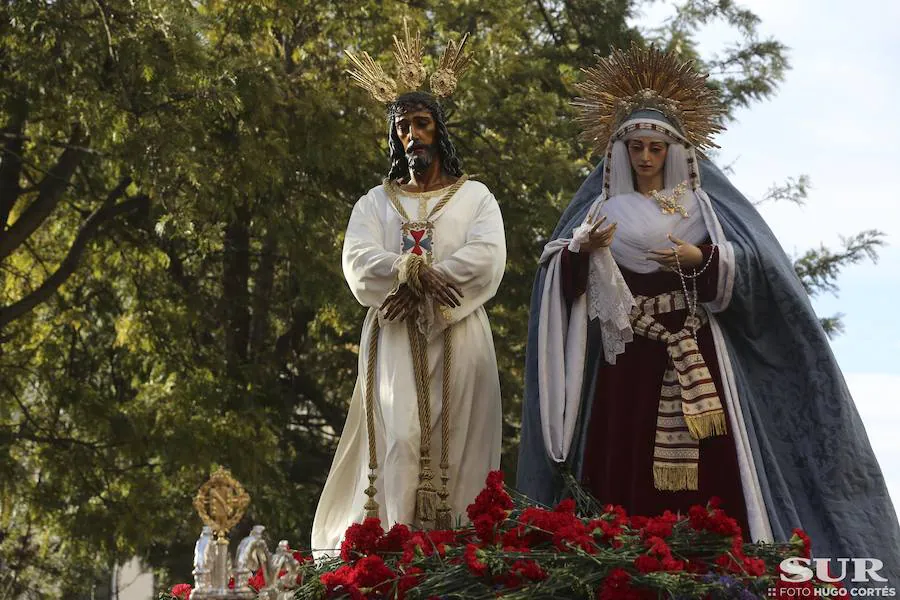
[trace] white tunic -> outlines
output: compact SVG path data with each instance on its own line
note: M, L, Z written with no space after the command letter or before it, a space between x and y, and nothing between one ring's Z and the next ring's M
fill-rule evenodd
M347 526L364 520L369 459L364 397L370 334L376 319L381 319L375 390L375 422L378 465L377 496L382 524L386 529L396 523L413 524L419 471L420 428L412 359L406 322L385 322L377 310L397 285L397 262L401 255L401 220L381 185L361 198L352 211L343 247L343 268L346 279L357 301L370 308L363 327L359 353L359 374L337 451L317 508L312 531L312 548L320 556L338 549ZM468 180L434 218L434 267L460 287L464 295L460 306L449 313L453 339L449 483L453 522L466 521L465 510L483 487L488 471L499 469L502 419L499 378L491 331L484 305L495 294L504 273L506 250L502 218L496 199L483 184ZM428 338L431 415L431 461L436 487L440 485L442 371L443 367L443 331L449 322L436 312ZM444 195L439 191L422 195L402 192L399 197L410 218L415 221L424 197L427 214Z

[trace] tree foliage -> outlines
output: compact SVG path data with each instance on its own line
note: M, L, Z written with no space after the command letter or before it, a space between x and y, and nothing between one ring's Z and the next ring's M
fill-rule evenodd
M112 565L137 554L165 573L186 581L199 524L191 509L191 496L215 464L227 464L253 495L251 519L265 524L277 539L306 540L316 500L332 457L356 376L358 337L363 312L346 290L339 265L343 230L354 201L388 172L384 112L347 81L342 49L387 50L406 17L422 29L427 54L435 57L452 34L469 30L479 62L447 108L451 131L466 168L495 191L504 212L510 257L501 293L490 307L503 386L506 449L515 449L530 290L537 257L560 213L591 166L588 149L579 143L569 101L581 67L614 47L654 39L694 56L696 26L717 17L734 25L743 40L723 57L707 59L732 109L771 95L787 66L781 44L756 38L756 17L730 3L689 1L665 30L643 33L627 24L639 4L634 0L441 1L305 0L71 0L0 1L0 7L0 451L0 597L83 598L101 585ZM833 283L834 270L819 285Z

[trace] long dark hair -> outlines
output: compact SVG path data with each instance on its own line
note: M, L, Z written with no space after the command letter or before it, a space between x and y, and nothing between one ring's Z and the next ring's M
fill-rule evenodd
M410 177L409 169L405 149L396 133L395 118L399 115L423 108L428 110L435 121L437 130L437 141L442 170L449 175L458 177L463 174L461 163L449 135L442 107L432 95L424 92L411 92L400 95L389 107L388 114L389 138L389 149L391 164L388 176L389 180L399 180L408 181Z

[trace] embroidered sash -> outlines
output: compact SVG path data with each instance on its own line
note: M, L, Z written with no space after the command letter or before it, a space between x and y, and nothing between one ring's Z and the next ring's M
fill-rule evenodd
M635 334L665 343L670 360L662 380L654 448L653 476L656 489L669 491L698 490L699 440L716 435L725 435L727 430L725 414L712 377L695 338L695 332L709 321L705 312L687 316L682 329L673 334L652 317L662 314L686 308L685 296L680 290L651 297L635 296L636 305L631 314L632 326Z

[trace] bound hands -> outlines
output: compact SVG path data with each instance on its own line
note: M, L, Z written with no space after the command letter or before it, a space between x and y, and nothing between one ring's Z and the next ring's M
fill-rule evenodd
M668 238L675 246L671 248L655 250L651 250L647 259L658 263L663 269L668 270L675 271L677 267L694 269L703 263L703 255L701 250L696 246L674 237L672 234L668 234Z
M421 293L408 284L402 284L395 294L388 297L382 305L381 309L388 320L405 320L425 297L429 296L437 303L452 308L460 306L460 301L464 296L458 286L430 266L422 266L419 272L418 280L421 288Z
M587 241L581 244L581 251L589 252L602 247L607 247L612 243L616 229L618 223L612 223L601 229L600 228L606 221L608 217L604 216L595 223L594 223L589 233L589 237Z

